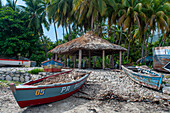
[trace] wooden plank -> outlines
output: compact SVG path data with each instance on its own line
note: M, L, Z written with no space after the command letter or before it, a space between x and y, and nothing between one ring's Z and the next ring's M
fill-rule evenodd
M91 68L91 51L89 49L89 66L87 67Z
M82 54L82 50L80 48L79 53L79 67L78 65L79 69L81 69L81 64Z
M120 50L119 55L119 69L121 69L121 56L122 52Z
M103 61L103 70L105 67L105 50L102 51Z

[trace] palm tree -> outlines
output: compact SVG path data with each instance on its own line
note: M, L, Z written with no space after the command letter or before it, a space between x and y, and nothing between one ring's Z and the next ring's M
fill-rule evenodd
M26 7L24 6L20 6L24 9L26 10L24 11L27 11L30 17L29 23L28 27L32 27L30 28L34 29L34 31L38 33L41 38L44 48L45 52L45 56L47 57L47 50L44 39L43 38L43 30L42 25L43 23L45 27L48 31L49 29L49 25L45 17L46 15L46 11L45 13L46 6L45 2L44 2L40 0L24 0L26 5Z
M6 0L7 2L6 6L9 7L10 7L15 11L19 11L19 9L16 4L17 2L17 0Z
M72 4L73 0L55 0L57 1L52 1L48 7L47 9L48 15L49 20L51 18L53 18L54 21L52 22L58 23L58 27L60 26L64 27L65 25L67 31L67 25L69 28L69 42L71 39L71 30L72 14Z
M142 3L140 1L132 0L125 0L123 1L122 2L122 7L123 7L120 12L122 13L122 15L119 20L119 25L121 26L123 23L123 28L124 30L128 28L128 38L129 42L128 44L127 59L127 64L128 62L129 54L130 44L132 37L132 31L134 27L134 26L136 22L138 26L140 31L142 31L141 24L142 19L144 23L145 21L146 16L145 15L142 11Z
M94 24L94 22L99 15L104 16L105 12L107 8L105 0L73 0L73 8L75 12L75 16L79 23L80 25L84 20L88 20L91 19L91 30L93 30Z
M165 40L166 36L166 31L167 33L169 28L168 23L168 16L167 17L166 12L168 15L168 10L169 10L170 3L167 2L167 0L155 1L156 0L151 0L149 1L144 1L145 6L144 10L146 15L147 15L148 20L145 28L145 33L146 33L148 26L149 28L149 32L148 34L146 43L145 48L145 56L147 56L147 51L148 39L151 33L151 29L152 30L154 34L154 32L157 26L158 32L160 29L164 37L162 40L162 41ZM162 42L159 44L162 45Z

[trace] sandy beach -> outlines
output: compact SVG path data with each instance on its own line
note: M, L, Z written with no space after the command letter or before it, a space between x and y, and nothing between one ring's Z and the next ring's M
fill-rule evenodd
M143 113L141 112L150 113L155 113L153 112L159 113L170 112L170 102L167 100L170 99L170 95L166 94L163 94L161 90L159 91L144 87L134 82L122 71L117 72L112 70L84 70L82 71L92 72L89 77L86 84L83 87L80 91L74 94L68 98L63 100L47 104L30 107L28 107L21 109L17 104L17 103L14 98L11 91L10 92L9 87L4 87L0 86L0 113L48 113L84 113L112 113L116 112L127 113ZM169 79L165 80L169 81ZM80 69L75 69L78 70Z

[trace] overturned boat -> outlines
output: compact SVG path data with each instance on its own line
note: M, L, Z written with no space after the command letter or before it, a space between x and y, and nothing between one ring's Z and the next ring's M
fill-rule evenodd
M13 83L9 84L11 90L19 106L22 108L29 106L37 105L42 104L53 102L64 99L70 96L74 93L78 91L85 83L90 73L82 72L77 72L68 71L64 72L49 76L39 79L30 81L25 83L18 86L14 86L16 85Z
M163 78L163 75L160 75L160 74L150 70L150 69L145 68L147 67L130 66L123 66L122 64L122 68L125 73L134 81L144 86L159 90L161 86Z

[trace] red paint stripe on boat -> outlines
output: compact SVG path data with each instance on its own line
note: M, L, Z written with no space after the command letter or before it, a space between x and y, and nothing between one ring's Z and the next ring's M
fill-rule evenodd
M58 96L48 98L40 99L33 100L23 101L17 101L18 105L22 108L26 107L27 106L39 105L42 104L49 103L64 99L70 96L74 93L77 92L81 87L82 89L82 87L84 84L79 88L69 93Z
M29 62L29 60L21 60L9 59L0 59L0 60L11 61L18 61Z

